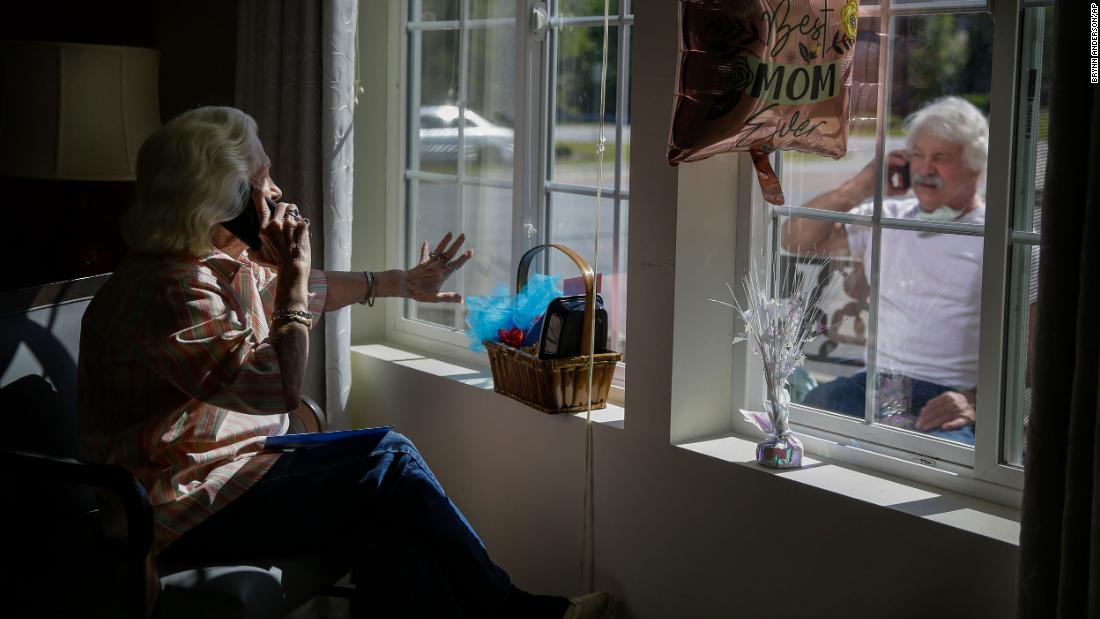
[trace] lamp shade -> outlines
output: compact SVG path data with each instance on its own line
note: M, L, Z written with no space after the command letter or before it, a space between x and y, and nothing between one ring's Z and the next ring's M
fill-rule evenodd
M158 98L158 50L131 47L43 42L5 42L0 42L0 174L49 179L104 181L125 181L135 179L137 152L144 139L160 125Z

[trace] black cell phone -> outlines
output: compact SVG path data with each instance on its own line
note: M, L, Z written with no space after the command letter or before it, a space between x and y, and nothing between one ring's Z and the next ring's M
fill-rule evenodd
M898 173L900 188L903 190L908 190L911 184L910 175L910 165L908 162L898 168Z
M259 251L262 246L259 233L261 224L253 204L253 193L256 189L250 185L242 193L243 210L236 218L222 223L223 226L239 239L247 244L252 251ZM276 209L276 204L269 198L265 197L265 201L272 216Z

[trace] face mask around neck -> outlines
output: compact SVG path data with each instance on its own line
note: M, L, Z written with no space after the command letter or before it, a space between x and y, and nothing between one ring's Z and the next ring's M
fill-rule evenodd
M955 209L945 205L938 208L931 212L926 211L922 208L918 208L916 215L916 219L923 221L944 222L948 222L956 220L964 213L963 209Z

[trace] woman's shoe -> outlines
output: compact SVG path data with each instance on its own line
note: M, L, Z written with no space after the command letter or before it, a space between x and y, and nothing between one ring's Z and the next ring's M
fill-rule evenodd
M609 592L596 592L570 599L570 605L562 619L614 619L616 611L616 600Z

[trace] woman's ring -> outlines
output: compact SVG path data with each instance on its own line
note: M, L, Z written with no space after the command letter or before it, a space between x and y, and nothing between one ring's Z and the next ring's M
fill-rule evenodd
M292 219L296 221L300 220L301 218L300 212L296 209L292 210L288 210L286 213L284 218Z
M456 264L453 263L444 265L444 267L448 272L452 274L456 271L458 267Z

